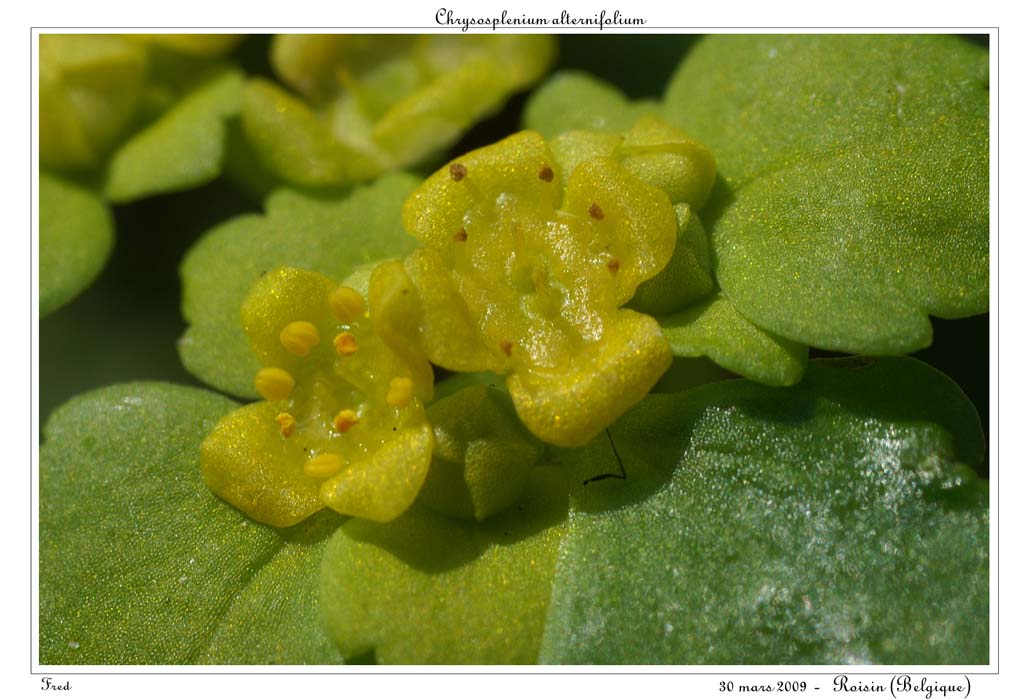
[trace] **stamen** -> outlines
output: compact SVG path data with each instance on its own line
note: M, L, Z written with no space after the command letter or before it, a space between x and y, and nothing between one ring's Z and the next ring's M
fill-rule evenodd
M340 433L345 433L360 421L359 417L356 412L350 409L343 409L334 417L333 422L335 430Z
M280 413L274 418L280 427L280 433L284 439L291 437L295 430L296 424L295 418L290 413Z
M277 401L287 399L295 385L295 381L291 374L283 369L270 367L260 369L255 377L255 388L262 397L269 401Z
M329 302L332 310L337 319L346 323L350 323L361 317L364 313L366 308L364 299L360 293L350 287L340 286L330 294Z
M390 386L386 396L386 402L390 405L399 408L403 408L409 405L413 398L413 381L408 377L393 377L390 382Z
M500 347L504 354L510 357L512 353L513 344L511 341L505 340L500 343Z
M460 181L467 175L467 169L462 163L454 163L449 166L449 172L451 177L455 182Z
M355 336L351 333L345 332L339 334L334 338L333 343L335 349L338 354L342 356L352 356L358 351L358 347Z
M320 342L320 336L316 327L311 323L304 321L294 321L283 328L279 335L280 341L287 351L296 356L304 357L308 355L311 349Z
M554 177L554 171L549 165L545 165L541 169L538 174L539 179L545 182L552 182Z
M453 236L453 240L457 242L463 242L467 241L468 236L466 231L464 228L460 228Z
M618 260L613 258L607 262L607 269L613 274L617 274L620 268L620 264Z
M316 478L326 478L332 476L339 471L341 464L340 456L330 452L326 452L309 459L304 466L304 472L309 476Z
M591 204L589 209L589 213L592 218L597 220L601 220L605 217L603 211L599 205L595 202Z

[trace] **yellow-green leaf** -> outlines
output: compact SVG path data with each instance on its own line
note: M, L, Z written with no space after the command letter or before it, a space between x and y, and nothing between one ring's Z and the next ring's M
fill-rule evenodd
M42 171L39 178L39 314L46 316L72 299L95 279L106 262L114 243L113 223L110 211L99 196L91 190Z
M226 148L226 119L239 112L242 75L239 71L226 69L214 72L186 95L154 123L132 137L115 152L108 167L105 195L114 202L124 202L155 194L185 189L203 184L215 178L221 171Z

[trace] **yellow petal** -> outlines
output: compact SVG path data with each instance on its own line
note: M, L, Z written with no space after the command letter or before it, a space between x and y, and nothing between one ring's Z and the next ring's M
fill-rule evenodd
M311 360L288 349L281 336L283 330L297 328L292 324L303 320L306 342L322 337L334 337L337 322L327 302L330 292L337 287L331 280L319 274L293 268L278 268L263 275L254 285L244 301L241 314L244 329L254 353L263 365L283 368L299 378L303 367L310 365ZM309 351L316 347L310 344Z
M257 521L278 527L286 527L300 521L325 507L319 495L321 480L306 476L303 467L307 458L302 442L294 438L283 440L276 420L277 410L272 404L261 402L242 407L222 419L201 445L201 466L206 484L213 492Z
M638 178L665 191L672 203L686 203L696 210L702 208L707 201L715 180L715 161L712 153L707 147L690 139L686 133L653 116L643 116L625 135L625 142L621 150L621 161L626 170Z
M615 324L605 334L602 342L565 371L553 372L532 367L510 375L507 384L519 417L532 432L546 442L564 446L578 446L586 443L602 431L642 398L672 363L671 351L658 323L651 317L628 310L621 310L617 315Z
M570 176L563 206L564 211L592 218L604 231L604 238L610 241L610 251L619 265L611 277L616 290L616 305L621 306L631 298L639 284L660 272L667 264L674 250L678 230L675 215L668 198L664 192L636 178L610 158L595 158L580 164Z
M422 486L430 464L433 446L433 435L428 423L398 431L394 437L367 458L350 464L341 473L325 482L320 491L324 502L338 512L380 522L385 522L395 519L410 507Z

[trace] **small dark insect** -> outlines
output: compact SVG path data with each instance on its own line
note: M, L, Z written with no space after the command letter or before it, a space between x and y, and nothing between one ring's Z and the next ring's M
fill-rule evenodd
M583 485L587 485L592 482L603 480L611 478L625 480L627 477L622 460L618 452L609 429L606 429L605 432L608 436L611 447L618 464L620 473L608 473L597 475L583 481Z

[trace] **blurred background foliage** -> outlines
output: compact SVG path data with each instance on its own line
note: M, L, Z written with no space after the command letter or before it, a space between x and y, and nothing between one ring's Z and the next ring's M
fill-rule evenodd
M181 286L177 267L190 246L213 225L240 214L261 211L261 204L223 177L201 188L113 207L116 227L116 243L112 257L98 280L74 301L40 321L39 350L41 426L55 408L76 394L117 382L146 380L203 386L182 367L175 345L185 328L180 311ZM632 99L660 97L670 76L697 37L686 35L621 35L601 34L561 35L557 69L583 70L618 86ZM933 319L934 344L913 355L937 367L956 381L975 404L986 432L989 424L989 320L987 315L952 321ZM510 100L503 111L469 131L452 150L452 156L488 144L519 129L527 92ZM268 58L269 36L255 35L247 37L234 54L238 63L251 75L272 76ZM814 350L815 357L832 354Z

